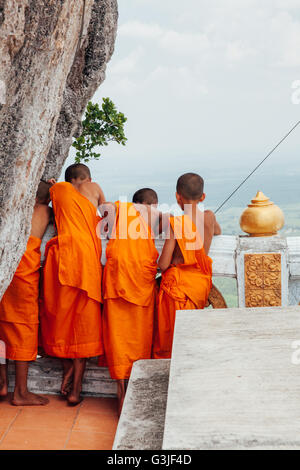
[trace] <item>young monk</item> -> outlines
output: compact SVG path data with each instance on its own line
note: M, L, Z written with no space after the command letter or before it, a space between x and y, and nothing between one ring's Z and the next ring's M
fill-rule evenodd
M158 205L157 194L152 189L146 188L137 192L133 198L134 203L127 203L119 202L115 203L115 210L114 225L106 251L107 262L104 268L103 289L104 300L103 319L103 333L105 354L111 377L118 381L119 414L121 412L127 384L131 371L133 363L140 359L150 359L152 346L154 314L156 291L157 260L158 256L153 237L150 218L152 213L152 226L158 225L159 221L158 211L154 209ZM101 357L98 365L104 365Z
M150 188L143 188L139 190L134 193L132 201L135 204L143 204L147 206L150 206L157 207L158 203L158 197L157 192Z
M198 204L205 200L204 181L198 174L188 173L178 178L176 197L178 205L184 212L184 216L170 217L170 236L165 242L158 265L163 274L158 299L155 326L153 353L154 358L171 358L176 310L204 309L212 286L212 261L208 256L213 235L221 235L221 229L215 217L214 213L210 211L200 212Z
M49 189L51 185L45 182L40 182L37 193L32 220L31 234L28 241L26 251L22 258L11 283L4 295L0 304L0 339L6 346L6 358L15 361L15 387L13 395L12 404L17 406L34 405L46 405L49 400L45 397L28 392L27 381L29 362L36 360L38 347L39 305L39 286L41 259L41 253L40 248L42 239L50 220L51 210L48 206L50 199ZM8 391L7 364L0 365L0 397L6 396Z
M100 218L96 210L105 200L103 192L99 185L91 182L91 176L89 168L82 164L75 164L68 167L65 173L65 182L55 184L50 191L57 229L58 236L49 241L46 247L41 315L41 332L43 348L48 355L62 358L64 371L61 392L67 399L69 405L76 406L81 400L82 381L87 358L103 354L103 346L101 332L101 278L102 274L101 257L101 241L97 236L96 231Z
M168 228L169 218L170 215L167 213L163 213L157 210L158 202L158 198L157 194L153 189L149 188L144 188L137 191L136 192L133 197L133 202L136 208L143 216L148 222L156 238L161 233Z

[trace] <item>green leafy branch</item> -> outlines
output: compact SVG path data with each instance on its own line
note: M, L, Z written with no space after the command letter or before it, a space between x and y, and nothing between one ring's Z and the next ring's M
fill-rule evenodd
M101 109L98 103L93 104L92 101L88 103L84 119L82 122L82 131L79 137L76 137L72 145L77 150L75 159L75 163L86 162L93 159L99 159L101 154L94 151L94 147L106 146L111 142L116 142L121 145L125 146L127 141L124 130L124 125L127 120L123 113L117 111L116 107L112 101L108 98L104 98Z

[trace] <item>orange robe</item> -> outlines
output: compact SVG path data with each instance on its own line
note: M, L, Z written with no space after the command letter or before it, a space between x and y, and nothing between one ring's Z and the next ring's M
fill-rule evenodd
M83 358L96 356L103 353L103 345L101 331L101 278L102 274L101 257L101 240L97 237L96 230L100 219L95 208L91 202L77 191L70 183L56 183L50 190L58 236L50 240L46 246L45 260L43 274L41 317L41 335L43 348L48 355L64 358Z
M41 244L41 240L30 235L27 245L26 251L22 258L10 285L6 291L0 303L0 341L4 341L6 348L6 358L19 361L33 361L37 358L38 340L39 310L39 288L41 255L40 248Z
M132 203L122 203L116 202L117 209L115 224L106 252L107 262L104 268L103 288L104 296L103 323L103 333L105 354L111 377L115 379L129 379L133 362L141 359L150 359L152 347L156 285L157 261L158 255L150 228L143 217L138 213ZM101 358L98 365L103 365Z
M204 309L212 286L212 260L206 255L202 242L194 224L186 214L185 216L171 217L170 222L185 263L171 267L163 273L157 303L154 338L153 357L157 359L165 359L171 357L175 320L177 310ZM195 244L197 239L198 244L196 249L190 249L194 240Z

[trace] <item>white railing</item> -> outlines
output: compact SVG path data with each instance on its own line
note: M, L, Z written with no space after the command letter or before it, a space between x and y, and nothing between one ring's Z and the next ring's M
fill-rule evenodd
M283 275L282 279L283 297L287 299L283 304L297 305L300 301L300 237L288 237L286 238L278 236L274 237L254 238L243 236L232 236L223 235L214 237L209 254L213 261L213 276L218 277L227 277L237 279L239 290L239 298L241 298L243 288L241 280L241 256L250 247L253 253L257 247L258 253L265 252L281 252L283 255ZM54 234L53 228L49 227L43 240L42 249L43 254L45 244ZM102 264L106 263L105 251L107 242L102 239ZM160 254L165 241L161 240L156 240L156 246ZM243 302L239 301L242 307Z

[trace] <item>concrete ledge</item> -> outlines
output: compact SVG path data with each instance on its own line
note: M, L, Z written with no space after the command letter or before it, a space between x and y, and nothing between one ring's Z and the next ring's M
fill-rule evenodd
M300 449L300 372L299 365L300 307L288 308L271 308L211 310L209 314L204 311L177 311L171 366L164 436L163 449L170 450L259 450Z
M29 389L33 392L43 394L59 394L60 390L62 375L62 367L59 359L51 358L39 358L38 360L30 364L28 382ZM117 390L115 381L111 379L107 368L98 367L95 359L89 359L86 370L83 383L83 396L106 397L115 397ZM14 365L12 361L10 361L9 368L9 373L10 391L12 391L14 386Z
M162 449L168 388L169 378L170 360L142 360L136 362L133 367L125 400L114 443L113 450L158 450Z

